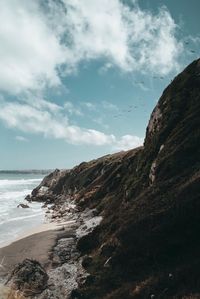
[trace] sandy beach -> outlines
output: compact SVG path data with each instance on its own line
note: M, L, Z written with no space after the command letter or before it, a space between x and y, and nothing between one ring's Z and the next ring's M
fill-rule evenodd
M47 269L49 262L49 256L58 239L59 239L67 234L69 234L69 230L65 230L67 223L51 224L45 224L25 234L20 238L8 245L0 248L0 264L1 262L0 271L0 276L1 278L5 277L14 266L22 261L27 258L34 259L38 261Z

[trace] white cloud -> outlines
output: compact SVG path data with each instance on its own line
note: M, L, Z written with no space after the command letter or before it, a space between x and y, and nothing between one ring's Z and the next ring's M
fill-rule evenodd
M125 71L153 71L164 74L176 68L178 55L181 53L182 45L175 37L176 25L169 12L164 7L156 14L146 10L144 11L135 3L132 8L118 0L68 0L58 1L50 0L45 3L41 0L15 0L11 1L1 0L0 13L0 89L12 93L18 93L29 90L36 90L51 86L56 86L60 84L61 78L59 70L62 65L62 74L65 69L65 75L77 69L80 62L102 58L106 58L106 67L116 66Z
M18 130L25 133L42 134L46 137L51 138L58 139L62 139L72 144L81 144L101 146L104 145L108 145L112 146L117 149L127 149L128 145L138 146L137 142L141 142L140 138L132 136L132 141L135 140L135 144L133 141L131 144L131 136L129 135L129 140L127 140L127 136L123 136L119 141L113 134L106 134L100 131L95 130L91 129L82 128L78 126L71 125L68 119L63 112L65 107L57 106L61 109L52 109L45 100L43 100L43 106L36 107L27 103L9 102L5 102L2 98L0 101L0 120L4 122L9 128ZM22 141L23 136L17 136L16 139ZM47 104L45 106L45 101Z
M84 113L80 110L81 109L77 107L71 102L67 101L66 103L65 101L63 108L72 115L82 116L83 114Z
M88 109L92 111L92 110L96 110L96 108L97 108L95 104L90 102L83 102L82 105L86 107Z
M99 74L104 75L109 69L113 68L113 64L109 62L105 63L101 68L100 66L99 73Z
M0 89L12 93L17 93L29 90L34 90L44 88L47 84L50 86L55 86L59 84L60 80L57 67L65 61L64 51L59 38L54 31L50 29L47 25L44 14L40 11L38 1L14 0L13 1L1 0L0 7L0 58Z
M97 124L101 126L103 128L107 130L108 128L109 130L109 125L107 125L104 117L94 117L96 118L92 118L92 121Z
M20 136L16 136L15 139L18 141L23 142L27 142L28 140L28 139L24 137L19 135Z
M115 67L124 72L156 72L160 74L165 74L177 68L179 56L183 47L181 42L176 38L176 25L169 12L164 6L156 13L142 9L138 6L136 1L132 1L131 7L119 0L50 0L46 1L38 0L0 0L0 90L17 96L19 102L0 101L0 119L8 126L24 132L39 134L53 138L59 138L74 144L110 145L117 149L124 149L139 145L143 141L139 137L128 135L123 136L119 139L112 134L108 134L95 130L72 125L65 114L81 115L81 111L70 102L62 106L43 100L43 94L47 87L56 87L62 84L62 76L66 76L77 70L81 62L99 59L104 62L104 70ZM88 101L87 108L91 110L97 109L101 105L93 106ZM114 109L114 106L103 103L104 109Z
M68 71L76 68L79 62L103 57L107 59L103 69L109 68L115 65L124 71L132 72L136 70L145 71L151 71L165 74L177 68L177 59L181 52L182 48L182 43L176 39L176 31L177 27L168 10L164 7L160 8L158 13L154 14L150 11L142 10L135 0L132 8L118 0L74 0L63 0L67 13L63 13L63 31L70 39L70 43L68 43Z
M138 147L143 145L143 143L144 139L137 136L129 135L124 135L115 143L113 147L115 151L116 150L127 150Z
M104 101L99 101L99 103L84 102L80 103L87 108L87 109L91 111L95 111L97 112L102 111L102 107L104 110L113 111L118 111L119 109L116 105L108 101L102 100Z
M24 132L42 134L46 137L54 138L59 139L63 139L70 143L77 144L88 144L101 145L108 144L112 143L114 139L114 135L107 135L101 132L94 130L81 128L77 126L70 125L66 116L65 116L60 112L53 112L50 110L38 108L31 106L27 104L17 103L12 103L0 102L0 119L10 128L14 128Z

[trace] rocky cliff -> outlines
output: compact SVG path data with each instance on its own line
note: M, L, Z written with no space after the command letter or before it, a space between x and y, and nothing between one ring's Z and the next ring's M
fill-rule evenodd
M87 163L83 163L71 170L61 171L57 170L45 178L41 185L33 191L29 200L40 200L54 205L53 218L60 217L58 210L63 211L65 200L70 198L76 202L78 209L82 211L87 208L95 209L96 214L103 217L101 224L78 241L77 248L84 257L83 265L90 274L88 279L84 283L80 283L79 288L72 292L72 298L99 299L167 298L200 298L200 240L199 236L200 230L200 59L190 65L179 75L170 84L163 93L151 116L147 129L144 147L129 151L103 157Z

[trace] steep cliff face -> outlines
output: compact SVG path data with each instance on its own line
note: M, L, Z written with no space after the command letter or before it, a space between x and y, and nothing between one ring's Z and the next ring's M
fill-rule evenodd
M104 299L163 298L200 298L194 295L200 293L200 240L199 236L200 230L200 59L187 67L165 90L151 116L147 129L144 147L134 150L104 157L87 163L83 163L70 171L56 172L46 179L39 188L33 191L32 198L37 197L40 192L44 194L43 200L48 199L56 204L64 202L67 195L75 199L80 209L88 208L96 208L97 212L103 216L103 221L93 232L79 241L78 248L86 258L84 265L91 277L72 294L72 298ZM41 186L47 186L45 190L41 190Z
M168 179L172 177L179 176L181 171L191 170L191 165L195 164L197 167L199 150L198 142L199 130L199 114L200 96L199 92L200 88L200 60L195 61L189 66L179 75L175 79L167 88L164 92L152 114L147 130L147 134L145 142L145 152L148 152L147 159L151 160L152 156L156 162L156 171L158 180L160 181Z
M56 170L44 178L40 185L33 190L31 195L26 198L30 200L40 201L46 203L61 204L68 198L75 199L81 210L87 207L98 207L101 211L101 206L106 198L116 193L117 190L123 192L126 198L128 194L127 186L122 183L127 173L132 168L133 162L136 158L138 154L142 149L142 147L128 151L123 151L112 155L108 155L89 162L84 162L70 170Z

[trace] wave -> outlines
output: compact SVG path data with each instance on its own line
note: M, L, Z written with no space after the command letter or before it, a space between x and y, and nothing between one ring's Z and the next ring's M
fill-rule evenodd
M8 219L4 221L0 222L0 225L6 224L11 222L15 222L21 220L23 220L36 217L43 215L43 212L39 213L26 216L22 216L9 219Z
M26 203L28 202L24 201L26 195L31 193L34 188L39 185L43 178L43 175L31 176L13 175L10 177L3 174L3 176L0 176L0 235L1 237L0 244L5 242L14 240L14 238L18 236L28 229L43 223L44 219L44 211L41 203L28 203L30 208L28 209L20 209L16 207L21 203Z
M0 180L0 187L3 186L3 187L17 185L31 185L42 181L42 178L39 178L35 179L26 179L12 180L4 179Z
M48 174L54 171L53 169L37 170L32 169L34 170L4 170L0 169L0 174L17 174L15 175L22 174L35 174L33 175L37 174L35 175L40 174L38 175L42 174L43 175Z
M24 198L26 195L31 193L32 189L24 189L20 191L12 191L0 192L0 201L1 199L3 200L7 200L11 199L13 200L17 199Z

